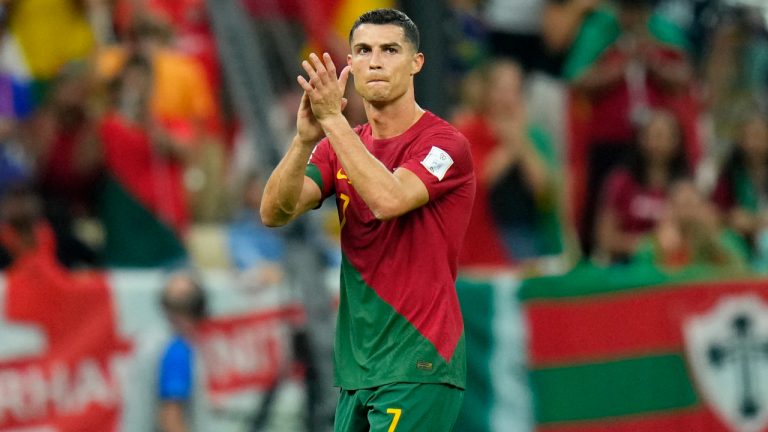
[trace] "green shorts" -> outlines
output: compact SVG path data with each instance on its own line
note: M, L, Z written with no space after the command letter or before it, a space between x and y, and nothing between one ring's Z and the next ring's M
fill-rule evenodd
M393 383L370 389L348 390L342 388L336 412L334 432L451 432L456 421L463 401L464 390L444 384L408 383Z

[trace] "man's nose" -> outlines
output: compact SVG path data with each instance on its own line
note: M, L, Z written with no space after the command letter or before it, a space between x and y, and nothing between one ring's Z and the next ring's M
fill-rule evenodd
M381 67L381 51L377 50L373 50L371 54L371 59L369 63L369 68L372 69L380 69Z

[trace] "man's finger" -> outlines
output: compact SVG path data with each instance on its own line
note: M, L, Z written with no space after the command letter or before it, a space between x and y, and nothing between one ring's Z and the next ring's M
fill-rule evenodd
M342 94L345 92L348 79L350 74L351 68L347 64L342 70L339 76L338 80L338 84L340 91L341 89Z
M342 98L341 101L340 110L343 111L346 107L348 103L348 99L346 98Z
M312 104L311 103L308 92L306 91L304 91L301 98L300 105L302 107L308 107Z
M311 53L309 57L313 65L317 75L321 82L326 83L328 78L328 72L325 66L320 59L315 53ZM335 74L334 77L335 79Z
M308 99L308 93L313 91L314 90L313 86L302 76L300 74L297 78L297 81L304 91L305 92L303 97L307 97Z
M334 62L333 61L329 53L325 52L323 55L323 59L327 70L329 75L335 78L337 77L337 73Z
M301 64L302 68L307 72L309 78L307 81L310 83L320 82L320 79L317 74L315 70L312 66L308 61L304 60Z

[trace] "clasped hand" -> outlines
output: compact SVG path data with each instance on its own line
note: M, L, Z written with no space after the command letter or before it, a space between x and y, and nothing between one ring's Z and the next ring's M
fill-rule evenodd
M342 112L347 103L347 99L343 97L350 71L349 65L345 67L337 78L335 66L328 52L323 54L323 61L313 52L309 57L309 61L304 60L301 65L307 73L309 80L303 76L297 76L297 81L304 91L297 116L297 131L300 139L305 142L313 144L325 135L320 122Z

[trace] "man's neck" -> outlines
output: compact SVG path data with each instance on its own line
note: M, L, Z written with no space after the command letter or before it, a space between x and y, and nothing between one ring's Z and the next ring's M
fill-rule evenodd
M402 134L415 124L424 112L424 110L418 106L412 97L402 97L401 99L392 103L382 106L377 106L366 102L365 107L368 120L371 127L373 139L385 139L395 137Z

